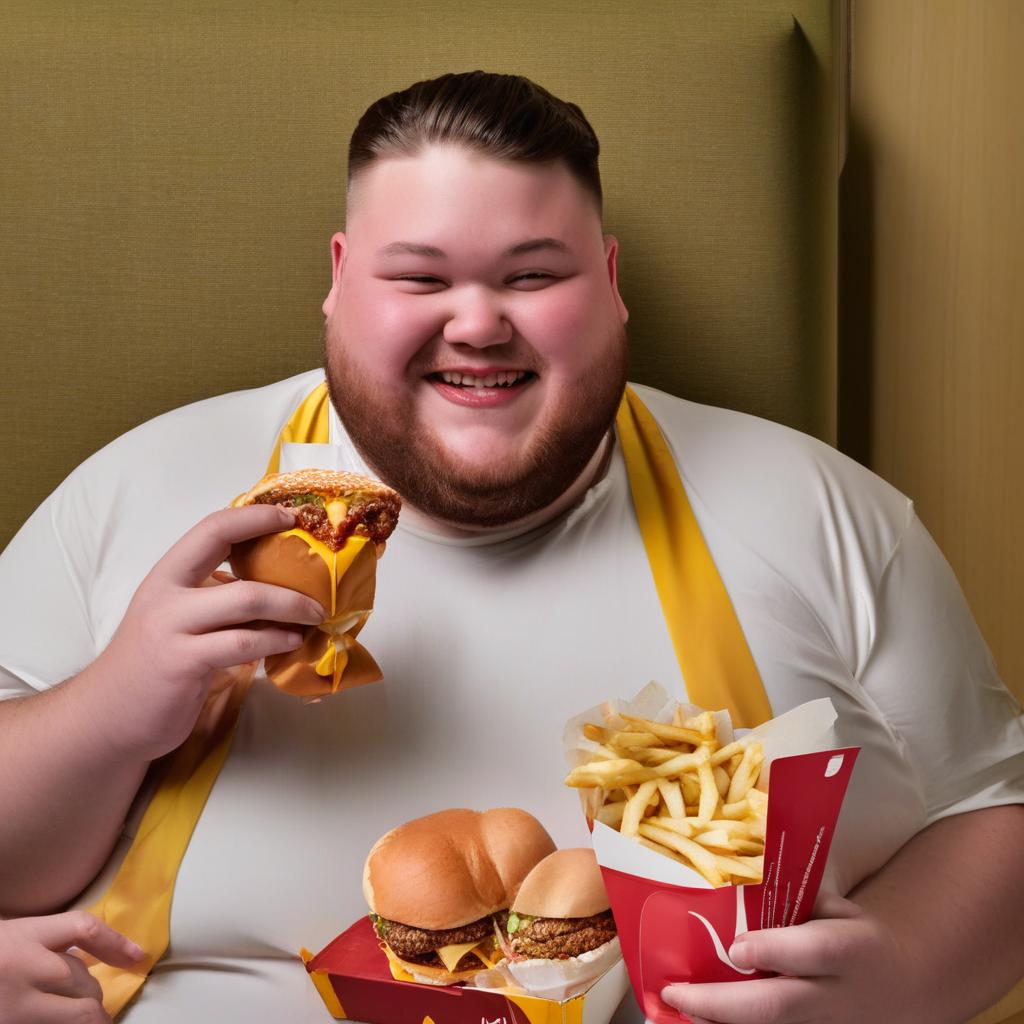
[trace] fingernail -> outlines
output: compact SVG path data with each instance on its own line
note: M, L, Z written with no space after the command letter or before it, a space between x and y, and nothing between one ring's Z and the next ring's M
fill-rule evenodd
M685 992L686 983L678 983L663 988L660 994L662 1000L671 1007L682 1010L682 1003Z
M299 633L289 632L286 637L286 642L289 647L293 649L297 648L303 644L303 635Z
M125 946L127 954L138 961L146 956L145 951L138 945L134 942L128 939L125 939Z
M729 950L729 958L737 967L746 968L753 966L752 950L748 942L741 936L734 941Z

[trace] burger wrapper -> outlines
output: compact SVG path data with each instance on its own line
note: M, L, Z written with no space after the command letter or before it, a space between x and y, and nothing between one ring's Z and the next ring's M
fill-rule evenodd
M509 984L495 972L483 972L492 976L488 985L433 986L402 980L391 970L368 917L362 917L315 955L304 949L300 954L311 980L334 1019L359 1021L368 1024L491 1024L608 1024L630 986L621 958L587 987L586 991L563 999L537 997Z
M264 664L267 676L282 692L313 699L382 679L382 672L370 653L356 639L368 619L374 603L378 547L368 538L352 535L332 558L330 567L302 530L290 530L234 546L230 566L237 577L296 589L319 601L329 615L322 624L304 627L302 644L298 649L266 658Z
M828 699L809 702L750 731L764 745L765 761L757 787L770 790L762 883L714 888L698 872L643 846L594 819L601 797L600 789L579 791L591 831L593 847L604 877L630 980L641 1008L652 1024L678 1024L680 1013L660 1000L660 991L670 983L740 981L769 976L733 965L727 954L734 939L744 931L800 924L809 918L820 886L835 826L859 748L833 748L835 711ZM572 767L587 760L594 744L583 736L584 723L617 727L614 714L623 712L658 721L671 721L677 702L669 700L663 688L652 682L631 701L608 701L567 722L564 734L565 753ZM722 744L732 741L733 733L726 711L715 714ZM687 718L700 713L700 708L682 705Z

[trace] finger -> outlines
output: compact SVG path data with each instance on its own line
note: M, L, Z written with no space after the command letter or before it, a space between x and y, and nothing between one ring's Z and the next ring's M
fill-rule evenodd
M53 962L47 964L48 970L42 972L36 983L38 988L42 991L73 998L90 998L102 1003L102 990L100 984L89 972L88 968L77 956L67 953L53 953Z
M246 629L227 629L215 631L193 639L197 655L203 663L211 668L227 668L297 649L304 643L302 633L268 625Z
M174 625L183 631L195 634L202 634L225 627L260 621L317 625L324 621L327 614L318 602L294 590L281 586L250 581L238 581L204 589L188 593L187 604L183 602L178 613L174 615Z
M857 926L846 920L828 920L818 919L794 926L767 929L745 933L732 944L728 954L737 967L749 968L796 977L817 977L837 975L852 955L853 939L851 928L856 932Z
M153 574L180 585L190 587L198 586L227 559L233 544L266 534L290 529L295 523L295 512L284 507L272 505L254 505L245 507L222 509L208 516L186 533L160 560L154 568Z
M799 1024L810 1017L809 1009L816 1001L814 983L797 978L773 978L753 981L671 985L662 990L661 997L668 1005L688 1015L726 1024Z
M111 1018L104 1010L101 1003L94 999L74 998L39 992L26 999L24 1005L25 1015L23 1019L34 1022L46 1022L46 1024L111 1024Z
M72 911L60 914L21 920L29 935L48 949L58 952L63 952L74 946L113 966L130 967L145 957L144 951L132 941L114 930L94 916L84 911Z

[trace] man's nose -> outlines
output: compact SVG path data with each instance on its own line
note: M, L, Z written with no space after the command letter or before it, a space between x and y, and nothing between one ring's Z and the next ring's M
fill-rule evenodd
M475 287L451 293L452 303L443 331L444 340L450 344L463 344L475 347L485 347L510 341L513 334L513 329L498 296L488 289Z

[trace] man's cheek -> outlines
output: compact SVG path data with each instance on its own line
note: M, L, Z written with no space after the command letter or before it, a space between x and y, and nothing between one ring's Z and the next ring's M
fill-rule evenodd
M396 293L390 290L371 291L360 299L341 308L341 328L345 336L370 343L377 347L408 350L410 355L429 340L437 331L437 317L431 311L421 296Z

